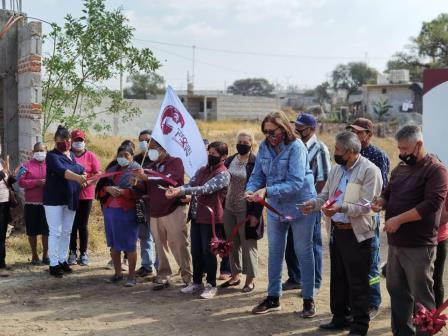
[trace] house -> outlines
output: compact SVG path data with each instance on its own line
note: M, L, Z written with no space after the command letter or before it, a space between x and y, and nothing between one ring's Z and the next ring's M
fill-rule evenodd
M250 96L234 95L228 94L224 91L198 90L194 91L190 91L178 91L177 93L189 112L195 119L208 120L240 119L247 120L261 120L268 113L278 110L281 107L277 98L256 96Z
M375 116L374 107L374 102L387 101L392 106L390 110L391 114L407 113L412 112L422 113L422 100L423 88L422 83L399 83L395 84L391 83L385 84L375 84L365 85L361 88L363 92L362 97L362 103L364 108L364 112L368 115Z

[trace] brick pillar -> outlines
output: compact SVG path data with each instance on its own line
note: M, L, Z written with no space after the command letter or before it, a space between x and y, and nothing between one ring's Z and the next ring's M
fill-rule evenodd
M19 56L17 64L18 105L18 111L19 121L18 125L19 139L18 143L20 161L28 159L34 145L38 141L42 141L41 133L42 111L42 91L41 78L42 58L41 54L42 44L42 27L40 22L31 22L29 23L24 23L24 27L20 30L19 41Z

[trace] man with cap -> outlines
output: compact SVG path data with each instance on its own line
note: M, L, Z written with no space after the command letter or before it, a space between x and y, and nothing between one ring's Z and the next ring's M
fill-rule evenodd
M314 177L314 181L317 193L320 193L326 182L331 167L330 156L327 146L317 139L316 133L317 121L313 115L304 113L298 116L297 120L290 122L295 124L295 128L296 132L308 149L308 161ZM285 258L288 270L288 280L282 286L283 290L295 289L300 288L300 281L301 275L300 273L299 262L294 250L293 237L291 230L288 233L287 245L285 253ZM315 287L318 291L320 287L322 278L322 256L321 219L321 213L318 214L314 228L313 239L313 248L315 264Z
M380 169L383 181L383 189L387 187L390 162L386 153L381 149L371 144L371 140L373 135L374 126L371 120L364 118L358 118L351 125L347 126L347 130L354 132L357 136L361 143L362 147L360 154L364 157L368 159ZM380 261L380 217L378 213L374 218L374 222L376 226L375 232L375 236L372 240L372 254L371 269L369 275L370 288L369 299L369 309L370 319L376 318L381 302L380 277L380 271L379 267Z
M78 262L81 266L88 266L89 260L87 251L88 247L88 223L90 214L92 207L92 203L94 196L95 183L92 180L87 186L81 190L78 209L77 208L70 240L70 249L68 261L68 264L73 265ZM75 157L76 163L84 167L88 178L101 173L101 165L96 155L92 152L86 149L86 145L85 141L86 137L85 133L81 129L76 129L71 134L72 145L71 150ZM77 261L77 238L79 232L79 258Z

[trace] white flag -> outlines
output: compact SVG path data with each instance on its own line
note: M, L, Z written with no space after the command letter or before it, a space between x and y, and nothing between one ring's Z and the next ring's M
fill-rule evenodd
M180 158L182 160L186 174L190 177L194 175L196 171L207 163L207 155L201 134L194 120L176 94L172 88L168 86L158 117L152 132L152 136L171 156Z

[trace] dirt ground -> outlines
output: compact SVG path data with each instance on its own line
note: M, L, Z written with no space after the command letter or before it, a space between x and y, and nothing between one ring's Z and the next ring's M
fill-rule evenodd
M318 325L329 320L331 316L329 310L329 261L328 248L325 248L323 285L316 299L317 313L316 318L305 320L299 317L297 311L301 309L301 300L298 296L298 291L287 291L282 298L282 311L261 316L255 316L250 313L251 309L265 296L267 267L267 241L265 237L260 243L260 274L255 291L249 294L241 293L240 288L220 290L218 296L211 300L202 300L197 296L179 294L181 279L176 277L171 288L158 292L153 291L150 279L145 279L133 288L125 288L120 285L110 285L103 282L112 272L103 268L108 259L106 254L93 256L93 261L90 267L76 266L74 274L65 277L61 280L50 278L46 267L30 266L26 263L16 264L8 277L0 279L0 335L5 336L34 335L75 335L79 336L136 335L271 335L279 336L296 335L344 335L348 332L334 333L322 332L318 330ZM383 304L379 315L371 324L369 335L391 335L390 326L390 307L384 279L382 279ZM383 257L386 247L383 243L382 251ZM328 240L325 236L324 243L328 247Z

